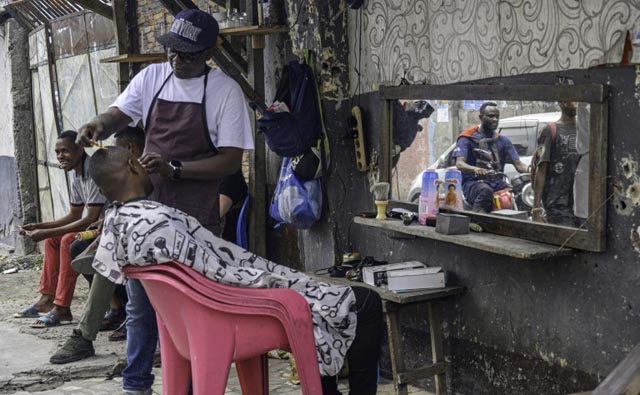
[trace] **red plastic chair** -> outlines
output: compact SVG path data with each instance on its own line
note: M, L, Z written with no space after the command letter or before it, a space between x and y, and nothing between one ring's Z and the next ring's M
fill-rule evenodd
M215 282L179 263L139 267L130 266L123 269L126 275L141 281L157 314L161 348L163 383L163 394L185 394L191 382L195 395L224 395L231 363L235 361L243 394L268 395L268 370L266 353L273 349L289 349L294 355L300 378L303 395L322 395L310 309L305 299L295 291L288 289L252 289L226 286Z

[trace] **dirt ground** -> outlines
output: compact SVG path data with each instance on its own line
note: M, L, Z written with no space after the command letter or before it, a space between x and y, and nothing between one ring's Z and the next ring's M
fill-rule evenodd
M107 338L109 332L101 332L94 344L96 356L85 360L63 365L53 365L48 362L49 357L64 343L82 315L82 308L86 300L88 289L86 279L79 277L72 305L73 323L52 328L42 329L29 328L29 325L34 319L20 319L12 318L13 314L28 306L36 300L40 272L35 270L8 274L0 274L0 337L2 345L0 349L0 393L11 393L19 390L32 392L52 389L69 380L108 376L111 373L118 374L121 369L117 365L118 359L125 358L125 342L109 342Z

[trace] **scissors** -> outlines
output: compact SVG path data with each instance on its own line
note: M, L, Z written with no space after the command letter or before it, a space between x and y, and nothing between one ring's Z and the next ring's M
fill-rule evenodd
M338 313L338 309L336 306L332 306L324 305L322 307L321 305L321 310L327 312L328 316L331 318L336 318Z
M136 244L134 249L135 253L139 253L141 251L142 245L148 236L158 230L169 226L168 221L165 220L148 229L145 233L140 233L136 231L132 232L131 236L133 240ZM137 240L139 239L143 239L139 242Z
M92 147L99 149L103 149L105 150L108 148L102 145L102 141L97 142L93 141L92 143Z

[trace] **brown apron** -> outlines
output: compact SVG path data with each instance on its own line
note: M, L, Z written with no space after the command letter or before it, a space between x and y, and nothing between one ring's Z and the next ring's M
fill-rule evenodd
M212 142L209 134L206 116L206 88L209 71L207 66L204 82L204 92L201 103L181 102L172 102L158 98L160 93L173 74L166 79L152 101L145 126L145 151L158 153L166 160L194 161L215 156L218 151ZM197 219L203 226L211 231L216 235L220 235L219 200L219 179L211 180L172 180L156 174L150 175L155 190L148 198L181 210Z

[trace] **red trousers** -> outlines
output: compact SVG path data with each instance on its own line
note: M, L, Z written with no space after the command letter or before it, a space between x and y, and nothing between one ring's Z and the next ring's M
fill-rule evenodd
M61 307L70 307L75 289L78 273L73 270L71 266L71 260L69 248L71 244L75 239L75 233L69 233L62 236L51 238L45 240L45 247L44 262L38 292L42 294L55 296L54 304Z

